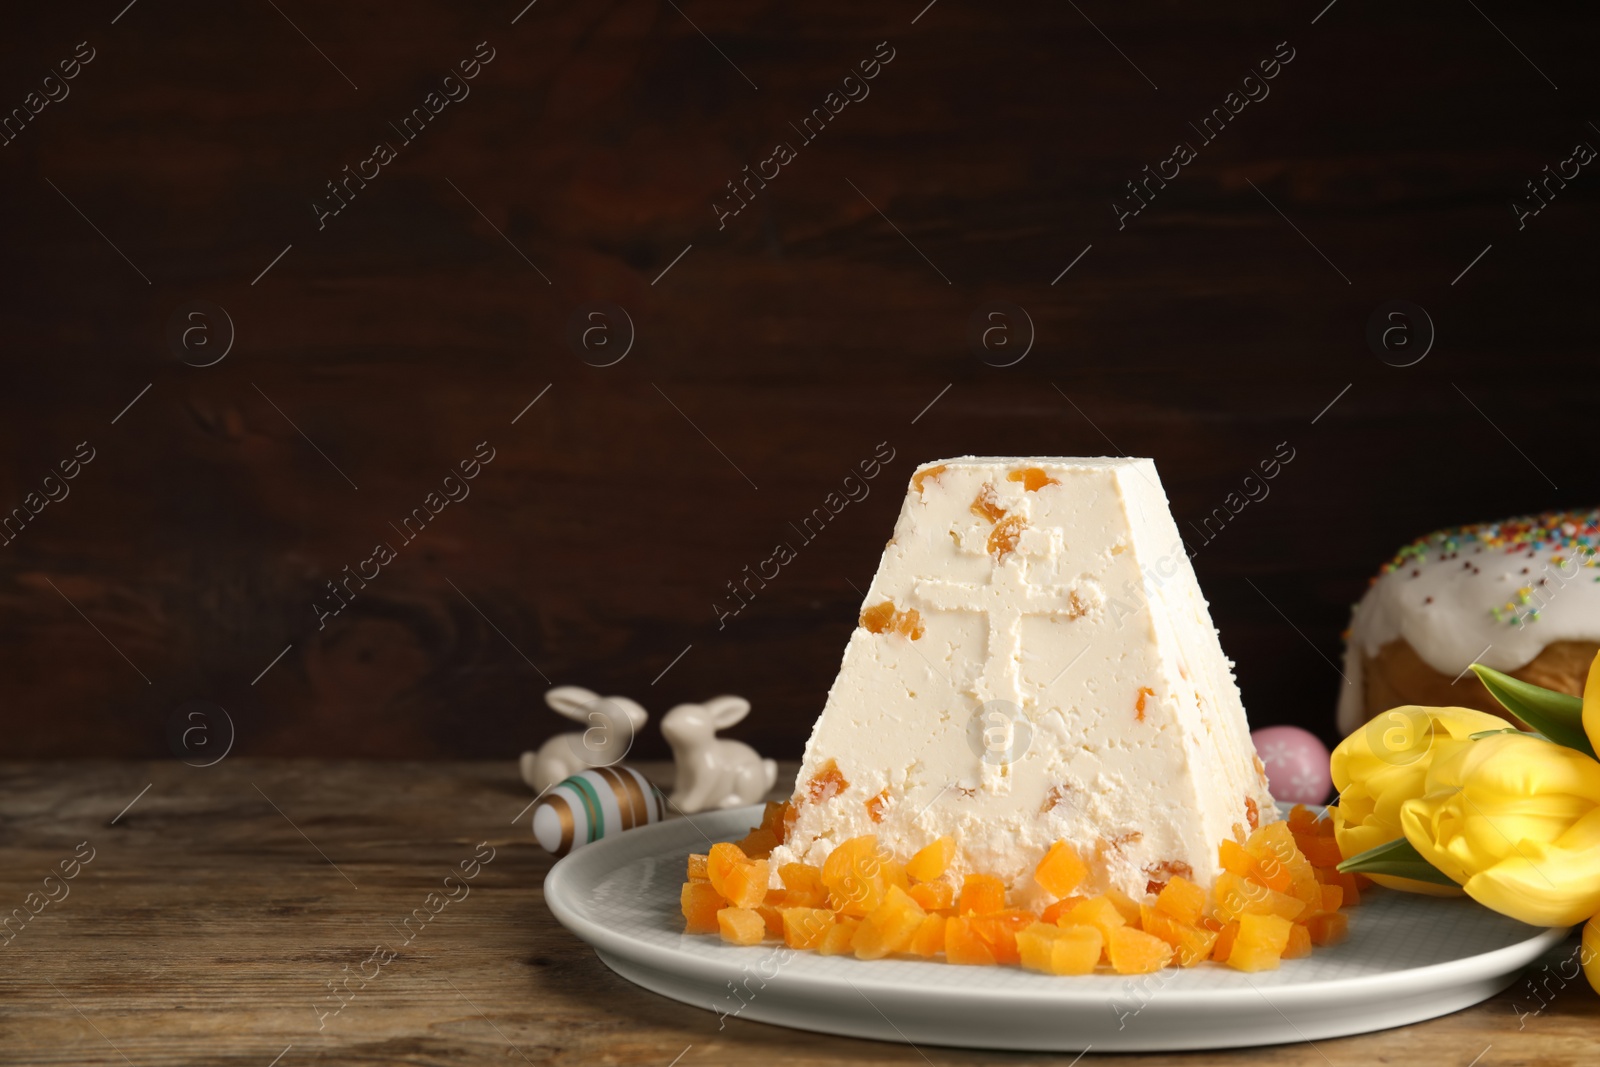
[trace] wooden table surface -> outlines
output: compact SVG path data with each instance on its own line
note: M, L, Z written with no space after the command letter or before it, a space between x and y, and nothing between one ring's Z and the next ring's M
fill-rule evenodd
M532 798L510 763L388 763L227 759L205 770L170 762L0 763L0 913L23 906L64 859L77 876L49 884L50 901L0 943L0 1064L243 1065L293 1067L302 1063L708 1065L1071 1063L1073 1057L902 1046L826 1036L730 1018L721 1030L716 1017L636 988L615 975L549 915L539 889L551 860L513 820ZM1102 1057L1118 1064L1429 1064L1486 1067L1593 1063L1600 1000L1584 986L1551 983L1542 1012L1520 984L1477 1008L1413 1027L1339 1040L1243 1051ZM460 864L481 857L475 877L402 947L401 924ZM380 944L395 952L335 1014L329 985L358 972ZM670 780L670 765L640 764L655 781Z

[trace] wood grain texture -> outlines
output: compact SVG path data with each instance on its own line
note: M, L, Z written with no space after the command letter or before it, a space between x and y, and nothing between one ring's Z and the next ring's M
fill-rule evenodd
M562 725L538 703L547 679L635 695L654 712L727 690L751 697L757 712L733 732L775 756L800 755L914 463L954 454L1137 454L1156 458L1256 725L1295 721L1331 737L1341 629L1369 574L1399 545L1436 526L1600 500L1592 443L1595 178L1585 169L1520 229L1511 204L1592 129L1594 12L1576 8L1491 11L1434 0L1397 9L1361 4L933 4L576 3L133 4L112 1L11 11L0 41L0 113L19 105L84 40L96 57L0 150L0 323L8 372L0 397L0 509L15 506L84 440L97 457L0 552L0 754L32 758L161 756L166 720L189 699L219 702L237 721L239 754L409 758L513 756ZM1296 58L1122 230L1111 205L1282 41ZM726 627L713 605L882 441L896 459ZM331 219L312 208L485 40L495 58ZM1433 351L1415 367L1386 366L1363 340L1369 314L1395 298L1422 304L1438 329ZM574 311L593 299L625 307L638 335L626 360L605 369L583 363L565 340ZM194 298L223 306L237 329L228 358L204 369L179 362L166 337L170 317ZM1024 307L1038 335L1026 360L996 369L968 348L969 321L997 299ZM483 440L497 457L412 543L391 532ZM812 141L793 130L882 41L895 57ZM1296 460L1212 539L1198 530L1281 441ZM324 628L313 603L387 539L398 556ZM713 206L782 140L796 157L724 225ZM666 754L653 728L639 753Z
M551 861L511 819L532 799L508 763L275 761L230 758L205 771L162 762L0 764L0 905L12 910L85 840L95 852L58 902L47 905L0 948L0 1063L184 1067L305 1063L631 1065L664 1067L683 1052L682 1067L724 1064L821 1065L835 1063L1066 1064L1070 1057L913 1048L801 1032L733 1018L720 1030L717 1017L643 991L614 975L548 914L539 890ZM1518 989L1453 1016L1394 1031L1298 1046L1178 1055L1084 1057L1084 1064L1153 1065L1467 1063L1492 1043L1486 1063L1560 1066L1590 1063L1600 1001L1582 984L1550 987L1542 1013ZM443 906L429 923L397 929L458 864L492 849L463 898ZM357 973L380 943L398 952L333 1016L328 984ZM670 783L671 765L643 763L638 768L657 782Z

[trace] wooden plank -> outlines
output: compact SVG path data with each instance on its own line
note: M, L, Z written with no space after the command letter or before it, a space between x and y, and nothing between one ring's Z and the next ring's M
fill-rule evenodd
M729 690L752 698L757 712L734 732L776 756L796 757L823 698L912 464L955 453L1126 452L1156 457L1183 529L1202 521L1281 440L1300 458L1198 555L1197 566L1256 723L1299 722L1330 737L1340 631L1369 574L1402 543L1434 526L1598 500L1585 400L1600 387L1586 317L1597 202L1580 176L1520 231L1509 208L1524 186L1594 131L1558 101L1594 96L1593 11L1535 11L1495 21L1562 89L1558 94L1472 9L1336 4L1319 19L1302 4L971 6L820 4L798 13L726 3L671 6L540 3L524 12L408 0L303 12L260 5L167 15L150 3L92 18L69 4L16 14L2 41L8 109L85 37L98 55L8 146L0 170L0 330L14 356L0 402L0 508L11 508L83 440L98 458L0 554L0 704L53 711L14 717L5 752L21 758L164 756L163 720L187 699L216 700L240 721L239 755L498 758L563 726L537 707L544 677L648 697L651 710ZM1110 203L1284 39L1297 58L1140 216L1119 230ZM484 39L497 56L395 161L320 229L310 203ZM493 464L324 629L312 605L482 440L499 450ZM883 440L896 461L725 628L712 606ZM737 217L720 228L711 204L885 40L896 57ZM1415 369L1384 366L1362 340L1368 314L1396 297L1430 309L1440 345ZM238 332L234 351L214 368L183 366L167 348L168 317L195 297L226 307ZM630 309L639 343L615 368L586 366L566 345L569 318L595 298ZM967 349L968 319L990 300L1026 307L1039 341L1016 368L987 367ZM1552 488L1455 389L1459 385L1560 487ZM1251 187L1252 182L1353 281L1345 282ZM1243 580L1268 592L1303 640ZM652 730L639 755L667 754Z
M173 764L88 762L0 765L0 906L15 908L83 841L94 850L58 902L47 904L0 949L0 1063L186 1067L280 1063L615 1064L664 1067L682 1053L681 1067L724 1064L1065 1063L1069 1058L899 1046L813 1034L700 1012L639 989L617 977L547 913L538 888L551 861L511 819L532 799L509 763L374 763L229 759L204 771ZM1151 1065L1466 1063L1492 1043L1483 1063L1589 1063L1600 1002L1580 981L1563 989L1551 983L1543 1012L1516 989L1473 1009L1406 1029L1307 1045L1185 1055L1104 1057L1127 1067ZM424 904L459 862L493 850L459 900L441 906ZM341 1011L328 986L356 973L380 943L397 953L364 985L352 980ZM670 781L670 765L638 764L654 781ZM415 908L439 909L429 921L402 927Z

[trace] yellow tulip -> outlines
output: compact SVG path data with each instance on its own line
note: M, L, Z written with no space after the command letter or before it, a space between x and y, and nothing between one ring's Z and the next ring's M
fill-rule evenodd
M1527 734L1501 734L1438 751L1426 772L1423 794L1400 804L1400 824L1407 839L1427 861L1461 885L1470 897L1497 911L1527 923L1544 926L1570 926L1600 913L1600 763L1579 752Z
M1583 692L1582 721L1585 733L1593 747L1600 753L1600 653L1591 664Z
M1406 801L1423 796L1428 770L1445 752L1475 743L1468 740L1473 733L1508 728L1506 720L1467 708L1404 706L1385 712L1344 739L1332 753L1330 766L1333 783L1339 794L1337 806L1331 809L1337 843L1346 858L1402 837L1401 808ZM1368 875L1382 886L1430 895L1460 896L1460 889L1388 875Z

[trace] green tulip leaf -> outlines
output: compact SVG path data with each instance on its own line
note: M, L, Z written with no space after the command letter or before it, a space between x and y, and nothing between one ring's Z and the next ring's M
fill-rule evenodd
M1525 682L1477 663L1472 663L1471 668L1492 696L1508 711L1553 742L1595 757L1596 753L1583 728L1581 698L1548 689Z
M1406 838L1402 837L1375 847L1343 861L1338 866L1339 872L1387 875L1448 886L1458 885L1453 880L1426 861Z

